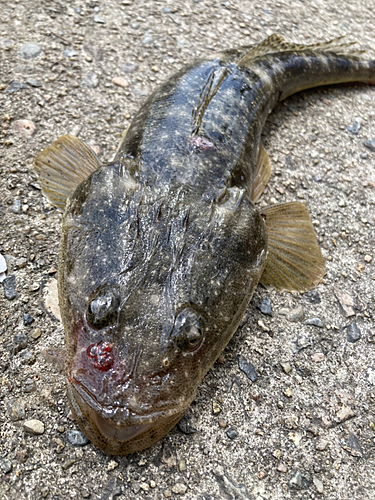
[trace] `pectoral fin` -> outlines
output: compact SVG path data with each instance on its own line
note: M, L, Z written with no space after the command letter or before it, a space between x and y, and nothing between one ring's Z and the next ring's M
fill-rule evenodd
M252 191L251 196L251 200L255 203L257 202L264 189L267 184L271 174L271 165L269 157L267 152L262 144L263 143L259 143L259 147L257 161L255 167L253 183Z
M315 287L322 279L325 273L325 262L318 244L308 211L305 205L299 202L291 202L272 206L261 209L268 235L268 255L266 267L260 281L266 287L271 286L278 290L283 290L305 292Z
M34 168L38 175L38 180L44 194L52 204L61 209L64 209L67 198L71 195L79 184L102 165L90 147L74 136L67 134L59 138L46 148L39 153L34 160Z

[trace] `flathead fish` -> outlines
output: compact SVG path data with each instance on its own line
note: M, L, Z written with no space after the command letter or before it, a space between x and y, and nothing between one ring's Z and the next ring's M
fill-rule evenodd
M306 291L316 286L324 276L325 266L306 207L298 202L275 205L259 210L255 204L270 177L270 160L260 141L262 127L274 106L295 92L315 86L357 81L375 83L375 61L366 59L340 40L309 46L286 43L281 36L273 35L258 45L224 52L186 67L170 78L149 97L135 116L112 161L102 165L90 148L74 136L64 135L36 156L35 165L43 191L54 204L64 210L58 277L59 301L66 339L68 393L72 411L81 429L92 442L107 454L127 454L147 448L163 437L180 419L194 398L197 387L238 327L258 282L282 290Z

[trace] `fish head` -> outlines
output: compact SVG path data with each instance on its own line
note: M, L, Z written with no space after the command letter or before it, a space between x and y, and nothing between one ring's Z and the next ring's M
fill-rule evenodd
M236 329L263 269L266 249L266 240L262 220L254 206L241 195L230 191L214 206L202 201L193 204L186 193L150 195L145 188L130 182L119 168L104 167L79 186L69 202L64 215L59 271L59 298L66 339L68 391L72 410L79 425L90 440L107 454L127 454L149 447L169 431L183 415L194 398L198 385Z

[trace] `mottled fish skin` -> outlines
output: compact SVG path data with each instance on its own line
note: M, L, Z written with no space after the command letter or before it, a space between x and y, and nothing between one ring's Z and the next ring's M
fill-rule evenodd
M78 187L68 202L64 216L59 269L59 294L68 354L68 391L73 412L79 425L94 444L108 454L125 454L141 450L153 444L169 431L181 417L195 396L197 386L235 332L266 264L267 236L263 219L250 199L261 130L269 113L278 102L297 91L314 86L358 80L375 83L375 63L332 53L319 53L307 49L266 54L247 62L244 52L229 52L184 68L150 96L134 118L114 162L100 168Z

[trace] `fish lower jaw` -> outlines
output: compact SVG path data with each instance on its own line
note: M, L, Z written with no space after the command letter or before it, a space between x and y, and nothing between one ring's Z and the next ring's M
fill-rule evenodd
M109 455L123 455L140 451L149 447L162 438L181 418L186 411L187 407L175 409L171 409L149 415L139 416L133 416L120 423L110 418L105 418L101 413L87 402L77 390L74 384L68 384L68 395L72 412L78 425L90 441L105 453Z

